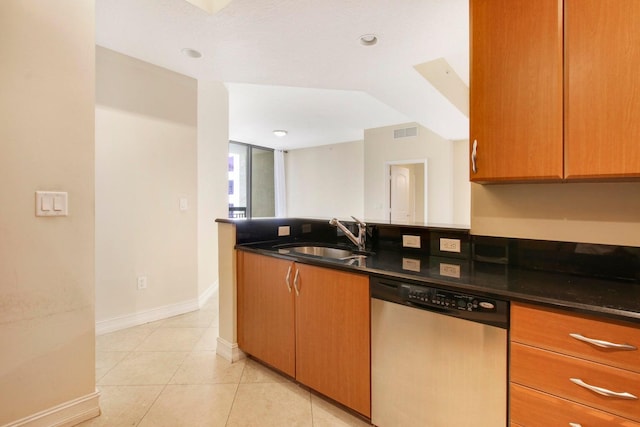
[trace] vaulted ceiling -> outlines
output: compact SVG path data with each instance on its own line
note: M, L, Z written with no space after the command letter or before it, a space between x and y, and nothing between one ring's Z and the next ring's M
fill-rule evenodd
M198 79L224 81L229 89L230 115L230 139L275 148L294 148L351 141L362 139L364 129L415 121L448 139L467 139L469 118L415 69L417 65L443 58L451 69L446 71L468 85L469 39L468 0L231 0L227 6L212 15L184 0L96 0L96 44ZM360 35L373 33L379 42L371 47L360 44ZM182 54L183 48L191 48L203 53L197 60ZM275 129L285 129L290 132L286 138L277 138L270 132Z

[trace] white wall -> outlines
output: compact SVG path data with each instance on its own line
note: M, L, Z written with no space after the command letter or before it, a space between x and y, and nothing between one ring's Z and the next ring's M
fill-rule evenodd
M206 295L218 285L218 229L214 219L227 217L227 168L228 146L228 93L224 84L217 82L198 81L198 138L197 153L198 175L198 229L197 233L198 245L198 292L200 296Z
M198 163L197 98L198 93L196 80L109 50L97 47L96 55L96 318L99 323L165 306L196 301L198 296L197 215L198 211L197 190ZM147 276L148 286L147 290L137 290L136 276ZM189 206L185 212L179 209L179 198L186 198Z
M453 184L453 146L451 142L440 137L426 128L414 123L365 130L364 151L364 216L369 220L388 220L388 212L384 212L388 206L387 178L385 164L394 161L410 161L427 159L427 195L428 201L427 222L448 224L453 222L453 200L452 196ZM393 134L394 129L405 128L411 126L418 126L418 136L394 139Z
M357 141L288 151L285 155L287 202L287 216L292 217L303 217L328 218L335 217L347 219L352 215L360 218L364 218L364 160L363 149L364 145L362 141Z
M95 22L93 1L57 0L53 6L38 0L3 0L0 4L0 118L0 198L2 206L0 217L0 372L0 426L43 412L37 418L39 425L57 425L63 419L78 422L99 412L95 393L94 252L94 83L95 77L94 44ZM36 190L67 191L69 199L69 215L65 217L34 217ZM68 402L69 407L53 409Z

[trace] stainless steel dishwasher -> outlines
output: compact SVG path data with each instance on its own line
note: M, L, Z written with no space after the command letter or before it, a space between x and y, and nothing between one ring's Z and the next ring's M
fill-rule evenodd
M505 427L507 423L507 350L508 302L406 282L371 277L372 422L377 427L465 427Z

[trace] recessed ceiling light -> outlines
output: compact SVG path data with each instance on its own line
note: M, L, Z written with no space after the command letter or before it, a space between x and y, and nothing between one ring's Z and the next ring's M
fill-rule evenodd
M183 48L181 51L185 56L196 59L202 57L202 53L194 49L190 48Z
M285 130L275 130L274 129L273 134L278 137L283 137L287 135L289 133Z
M359 39L361 44L365 46L370 46L375 45L378 41L378 37L374 34L365 34L359 37Z

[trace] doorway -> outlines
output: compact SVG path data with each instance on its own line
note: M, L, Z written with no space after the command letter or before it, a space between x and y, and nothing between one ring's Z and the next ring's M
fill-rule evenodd
M385 165L386 170L384 175L388 177L388 182L386 186L386 195L388 218L391 223L427 223L427 165L426 160L411 160L409 161L401 161L387 162Z

